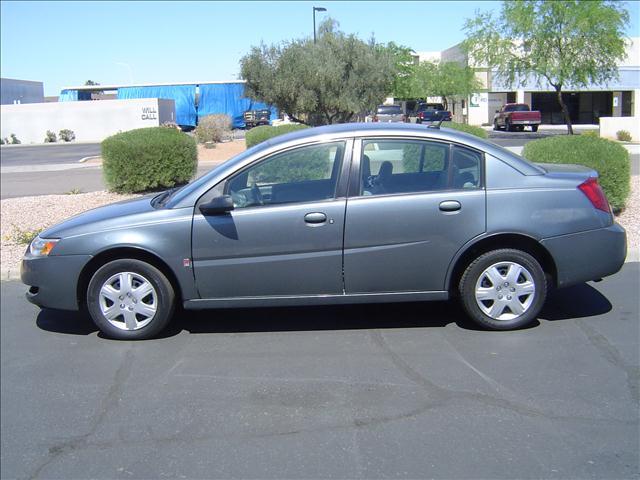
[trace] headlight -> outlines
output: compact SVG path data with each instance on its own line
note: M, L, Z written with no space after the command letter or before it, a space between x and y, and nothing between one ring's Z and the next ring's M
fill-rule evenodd
M35 256L48 256L59 240L60 239L43 239L37 236L30 245L30 253Z

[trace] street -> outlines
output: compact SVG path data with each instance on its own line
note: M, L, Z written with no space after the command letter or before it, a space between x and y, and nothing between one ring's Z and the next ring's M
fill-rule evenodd
M23 299L25 287L17 282L2 282L1 328L1 477L11 478L471 478L634 478L639 472L638 388L639 314L639 263L627 263L621 272L599 283L584 284L554 293L535 326L516 332L477 331L465 320L459 308L450 302L271 309L212 310L199 313L181 313L163 339L140 342L118 342L101 338L92 324L76 313L38 310Z

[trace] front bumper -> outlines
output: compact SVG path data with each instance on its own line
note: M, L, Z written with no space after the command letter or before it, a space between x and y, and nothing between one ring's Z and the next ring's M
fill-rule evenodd
M627 252L626 233L623 227L615 223L609 227L578 233L544 239L540 242L550 253L554 259L557 269L557 287L565 287L592 280L596 280L613 274L619 271L623 266Z
M23 259L21 266L21 282L30 287L26 295L28 301L38 306L42 307L66 310L78 310L77 287L80 273L91 257L90 255L68 255L40 257L35 257L27 253Z

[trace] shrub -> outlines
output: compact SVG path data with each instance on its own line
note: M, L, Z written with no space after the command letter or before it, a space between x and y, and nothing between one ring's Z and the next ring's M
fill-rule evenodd
M198 125L195 130L195 134L196 138L199 143L212 142L220 142L227 136L230 134L232 125L231 116L224 114L215 114L199 118Z
M616 134L617 140L625 142L630 142L632 139L630 132L629 132L625 130L621 130L616 132Z
M0 138L0 145L4 145L5 143L5 139Z
M624 206L630 190L630 166L628 152L623 146L609 140L582 135L561 135L533 141L526 144L523 151L523 156L532 162L564 164L576 164L583 165L598 171L600 176L599 181L608 199L615 211L620 211Z
M258 126L246 132L245 140L247 148L249 148L265 141L271 138L298 130L309 128L309 126L301 124L295 124L287 124L276 126Z
M452 122L447 122L442 124L443 127L449 128L464 132L482 138L488 138L487 132L483 129L479 127L465 124L458 123Z
M589 130L584 132L580 134L587 137L599 138L599 131L595 130Z
M23 229L14 225L13 224L14 229L13 234L9 237L7 239L14 242L18 244L30 244L33 240L36 237L44 230L43 228L31 229Z
M195 139L186 134L172 128L150 127L119 133L104 140L101 146L105 179L110 191L132 193L158 188L166 188L187 182L195 175L197 167L197 152Z
M61 129L58 135L61 141L68 142L75 140L75 134L72 130L66 129Z
M57 137L55 133L51 131L47 130L46 135L44 141L46 143L53 143L57 142Z
M14 133L11 133L10 136L10 140L7 141L7 143L16 144L21 144L21 142L16 136Z

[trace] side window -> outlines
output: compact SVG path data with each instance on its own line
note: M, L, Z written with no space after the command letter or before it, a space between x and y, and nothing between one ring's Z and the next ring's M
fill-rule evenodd
M476 151L457 146L453 147L452 163L451 188L456 189L474 189L481 187L481 176L482 154Z
M361 160L361 185L360 194L365 196L372 195L424 192L448 189L448 180L450 145L445 143L426 141L398 140L364 140L363 145L363 154Z
M345 146L345 142L332 142L303 147L276 154L242 171L229 179L225 190L233 199L236 208L290 203L308 202L334 198Z

